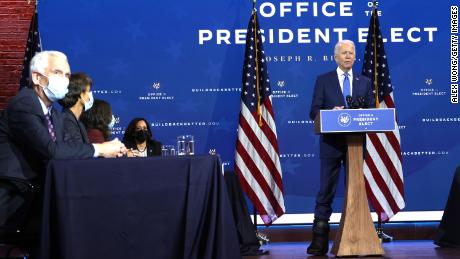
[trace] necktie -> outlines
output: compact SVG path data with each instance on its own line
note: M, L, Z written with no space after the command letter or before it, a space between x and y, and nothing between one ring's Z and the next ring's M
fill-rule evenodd
M343 87L343 94L345 102L345 106L349 106L347 104L347 96L351 96L351 88L349 78L348 72L344 74Z
M45 115L47 122L48 131L52 140L55 142L56 141L56 137L53 125L51 120L51 116L50 114L51 110L50 109L46 115Z

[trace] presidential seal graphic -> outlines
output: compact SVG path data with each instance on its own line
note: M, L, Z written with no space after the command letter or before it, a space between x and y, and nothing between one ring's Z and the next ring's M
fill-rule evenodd
M338 117L338 122L340 126L344 127L348 127L350 125L351 121L351 116L347 113L341 113Z

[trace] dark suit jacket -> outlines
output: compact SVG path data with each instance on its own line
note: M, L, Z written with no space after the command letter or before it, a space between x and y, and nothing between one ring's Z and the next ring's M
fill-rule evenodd
M340 85L336 69L327 73L318 76L316 80L311 105L310 117L313 121L321 109L332 109L336 106L346 106ZM343 156L346 152L346 142L344 134L322 134L320 137L320 158L335 157ZM370 79L364 76L356 74L353 74L352 93L352 98L360 97L364 97L367 107L375 107L374 95L373 94Z
M27 179L34 178L36 174L30 166L24 156L20 150L15 144L10 141L9 133L9 129L6 116L6 111L4 111L0 117L0 176L12 177L16 177L20 176L21 179Z
M28 171L15 170L8 161L2 161L1 168L11 168L7 171L1 171L1 174L30 180L40 175L44 175L47 162L51 159L89 158L93 156L94 150L92 145L72 141L64 142L64 127L62 115L53 108L51 111L51 116L56 136L56 143L52 140L48 132L47 121L37 95L33 89L27 88L23 88L10 102L7 107L4 121L8 136L7 140L10 146L12 145L19 152L23 159L19 159L23 168L28 168Z
M147 155L148 157L153 156L161 156L161 142L152 139L147 141ZM126 148L131 149L131 148L136 150L137 146L136 144L129 141L124 141Z
M52 141L48 131L47 121L37 95L33 89L23 88L10 102L0 119L0 176L24 179L31 183L36 187L33 195L26 199L12 190L8 185L0 184L0 226L24 227L25 221L29 222L27 231L37 232L39 228L34 228L33 221L40 222L41 208L40 202L42 199L39 187L43 184L47 162L51 159L86 158L93 157L94 149L92 145L74 141L64 142L64 124L61 114L54 109L50 112L56 135L56 142Z
M66 108L63 112L64 126L64 141L73 141L83 143L90 143L88 137L86 129L82 122L79 121L75 116L71 110L67 109Z

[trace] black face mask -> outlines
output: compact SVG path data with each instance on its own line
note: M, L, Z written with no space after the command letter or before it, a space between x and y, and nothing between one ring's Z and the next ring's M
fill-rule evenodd
M146 130L138 130L137 132L136 130L134 136L137 143L142 143L146 141L148 137L148 131Z

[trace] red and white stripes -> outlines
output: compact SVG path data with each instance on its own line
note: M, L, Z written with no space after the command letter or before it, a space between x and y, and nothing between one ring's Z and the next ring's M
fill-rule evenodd
M243 188L252 200L265 224L268 225L285 213L283 193L282 174L280 163L275 122L274 122L271 102L271 98L266 98L260 108L262 116L262 127L258 123L259 117L256 112L252 113L250 111L243 101L241 104L241 111L239 119L238 137L236 148L236 170L240 177L240 181Z
M405 207L404 196L404 189L401 152L400 143L400 136L398 126L396 124L396 130L391 132L381 133L368 133L366 137L366 148L367 150L364 163L364 173L366 181L366 187L369 200L377 213L380 214L382 220L386 221ZM389 93L380 105L381 108L394 108L393 93Z

